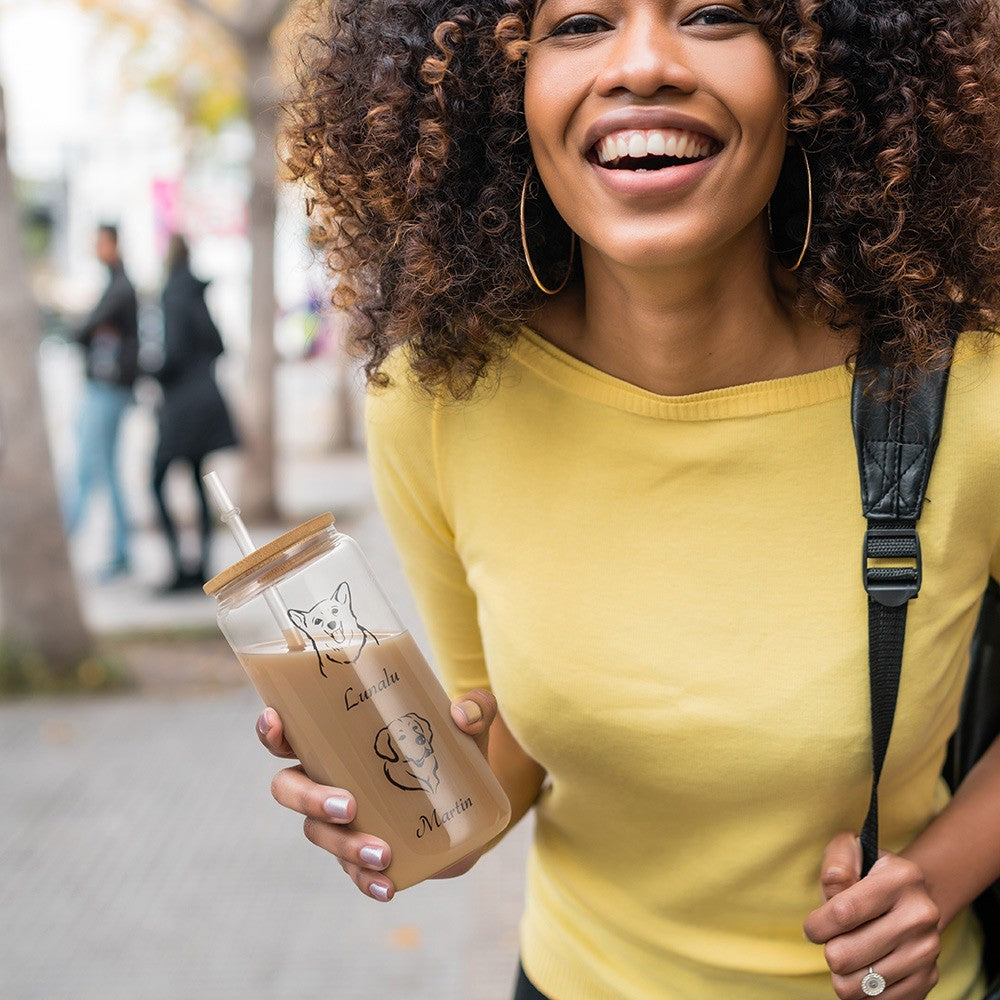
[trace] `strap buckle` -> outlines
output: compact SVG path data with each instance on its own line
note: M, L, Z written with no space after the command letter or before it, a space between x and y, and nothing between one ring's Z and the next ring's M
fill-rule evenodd
M915 527L901 528L869 527L865 534L863 551L862 572L864 586L869 598L886 607L900 607L918 595L922 581L922 563L920 541ZM912 560L914 565L896 567L870 566L869 561L874 559L885 560Z

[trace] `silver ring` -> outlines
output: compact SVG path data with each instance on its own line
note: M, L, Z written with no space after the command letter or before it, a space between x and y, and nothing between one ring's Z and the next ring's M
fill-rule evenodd
M861 990L865 996L878 996L882 994L886 988L886 980L870 966L867 973L863 977L861 983Z

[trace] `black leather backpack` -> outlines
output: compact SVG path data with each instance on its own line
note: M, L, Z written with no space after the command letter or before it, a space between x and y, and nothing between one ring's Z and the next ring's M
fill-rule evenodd
M917 526L941 430L949 370L934 373L899 401L893 393L893 372L880 366L878 383L866 391L856 378L853 391L852 415L859 465L863 509L868 525L863 547L862 578L868 597L873 766L872 792L869 812L861 832L864 876L878 857L878 784L891 732L899 685L908 603L919 594L923 571ZM958 727L951 740L943 774L953 791L1000 733L1000 585L992 579L986 590L971 649L969 670ZM985 933L984 960L991 986L986 1000L1000 1000L1000 880L973 904ZM872 565L872 560L893 560L892 567Z

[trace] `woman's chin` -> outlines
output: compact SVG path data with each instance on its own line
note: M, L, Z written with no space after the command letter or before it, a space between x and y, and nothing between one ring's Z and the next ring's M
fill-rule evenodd
M639 234L610 241L603 241L600 245L590 247L598 261L602 261L609 270L633 272L637 275L646 274L664 274L681 269L689 269L701 262L708 264L712 262L717 250L717 243L695 239L679 239L672 235L662 234Z

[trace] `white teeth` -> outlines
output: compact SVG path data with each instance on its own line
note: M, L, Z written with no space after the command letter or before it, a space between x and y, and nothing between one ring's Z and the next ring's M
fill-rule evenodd
M597 143L595 150L599 164L608 165L625 158L636 160L651 156L664 156L682 159L704 159L712 153L712 143L697 135L672 129L658 130L627 130L606 136Z

